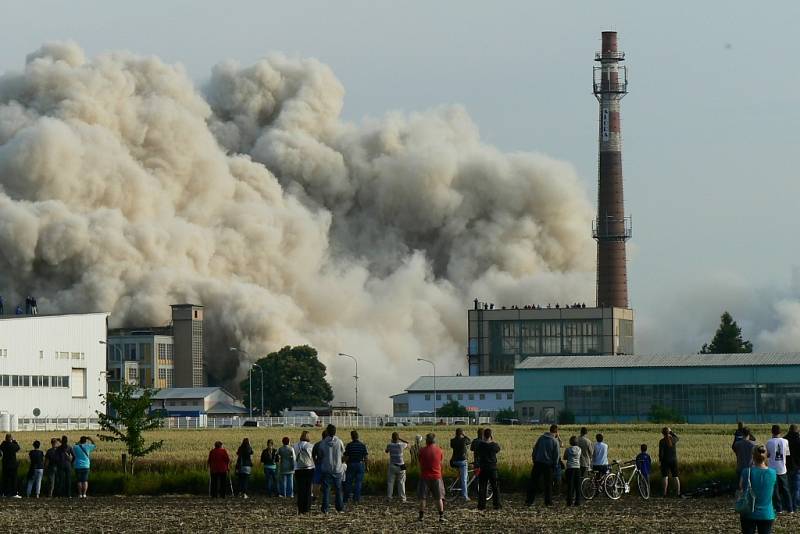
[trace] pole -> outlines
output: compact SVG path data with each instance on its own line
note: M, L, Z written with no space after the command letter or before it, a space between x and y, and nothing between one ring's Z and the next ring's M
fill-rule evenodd
M355 401L356 419L358 416L358 381L359 377L358 370L358 362L357 358L349 354L343 353L338 353L338 355L347 357L353 360L355 364L355 377L354 375L355 383Z
M260 415L263 419L264 415L264 377L263 368L258 364L253 363L253 366L258 368L260 372L260 384L261 406L261 410Z
M249 394L249 417L252 418L252 365L249 370L249 388L248 386Z

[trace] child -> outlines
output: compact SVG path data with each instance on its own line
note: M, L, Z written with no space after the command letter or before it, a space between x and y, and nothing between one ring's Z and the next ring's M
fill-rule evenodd
M635 461L637 467L644 477L645 479L649 480L651 468L651 458L647 452L647 444L641 444L640 448L641 452L637 455Z

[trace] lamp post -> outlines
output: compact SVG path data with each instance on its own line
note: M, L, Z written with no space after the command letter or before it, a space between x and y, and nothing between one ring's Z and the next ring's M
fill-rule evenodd
M252 418L252 363L248 371L248 375L249 383L248 381L249 399L249 417ZM248 352L241 349L237 347L229 347L229 351L234 352L238 352L248 357L250 356Z
M260 373L260 390L261 396L260 411L260 415L263 419L264 415L264 374L263 369L259 364L253 363L250 372L252 376L252 368L255 367L259 369Z
M355 400L356 418L359 414L358 405L358 381L359 377L358 372L358 360L353 356L349 354L343 353L338 353L339 356L347 357L353 360L355 364L355 377L354 375L355 383Z
M422 358L417 358L417 362L424 362L428 363L432 365L433 371L433 414L434 424L436 424L436 397L437 393L436 386L436 366L434 362L430 360Z

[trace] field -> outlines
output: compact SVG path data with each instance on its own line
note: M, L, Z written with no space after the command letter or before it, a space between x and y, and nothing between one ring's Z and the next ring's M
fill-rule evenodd
M120 472L121 445L98 441L99 448L93 458L93 493L122 494L205 493L207 486L205 463L208 451L219 438L233 454L244 436L249 437L257 456L269 438L278 443L284 435L296 441L302 430L298 428L247 428L216 430L165 430L150 433L147 439L164 439L164 447L136 465L136 477L124 477ZM681 476L686 488L711 478L721 479L733 477L733 455L730 449L733 427L718 425L679 425L672 428L681 437L678 446ZM530 471L532 443L546 428L494 426L495 437L501 446L500 469L505 489L521 490ZM425 427L401 428L365 429L358 430L371 453L367 485L373 493L382 491L387 461L383 450L393 430L397 430L405 440L413 443L414 437L433 430L449 456L449 440L453 433L453 427ZM609 459L632 460L642 443L647 443L652 456L656 459L660 428L656 425L608 425L590 427L590 436L601 431L610 447ZM58 432L19 432L16 437L26 452L35 438L47 444ZM575 426L566 426L560 430L565 442L580 429ZM768 426L754 426L754 431L759 438L767 438ZM254 472L253 485L260 487L261 474L258 465ZM340 428L338 434L345 442L349 440L349 428ZM70 432L68 437L75 442L81 432ZM313 441L318 439L320 429L311 429ZM474 436L476 428L465 428L469 436ZM412 466L408 474L413 481L416 472Z
M653 499L645 502L636 497L624 497L621 501L595 500L580 508L566 508L561 501L546 509L525 507L518 496L505 500L503 510L480 512L468 504L446 509L447 524L439 528L435 514L427 514L423 523L417 522L416 503L386 503L383 499L371 497L341 514L322 515L316 507L308 516L297 517L292 501L283 499L213 500L202 497L171 496L167 497L101 497L84 500L6 500L0 508L0 523L10 532L47 532L55 530L72 533L127 532L168 533L199 532L262 532L271 530L285 532L429 532L437 530L451 532L571 532L660 533L723 533L738 532L738 516L733 513L730 499ZM774 527L777 533L799 532L800 515L780 515Z

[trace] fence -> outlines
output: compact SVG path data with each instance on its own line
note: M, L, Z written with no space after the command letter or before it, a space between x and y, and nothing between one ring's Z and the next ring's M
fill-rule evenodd
M10 429L14 431L54 431L91 430L99 430L98 418L94 417L76 418L47 418L43 417L41 418L18 418L15 427Z

